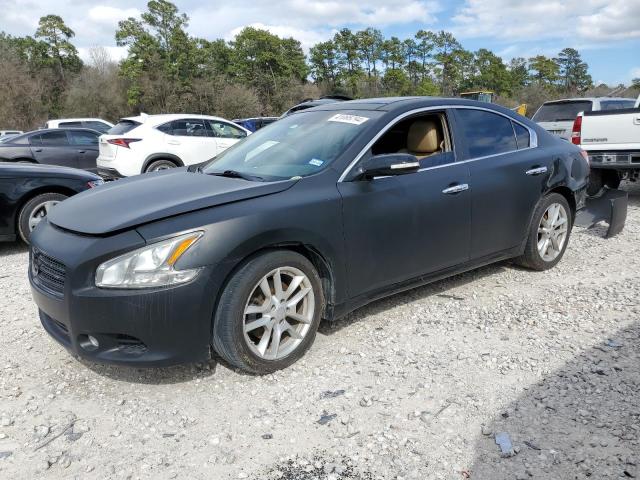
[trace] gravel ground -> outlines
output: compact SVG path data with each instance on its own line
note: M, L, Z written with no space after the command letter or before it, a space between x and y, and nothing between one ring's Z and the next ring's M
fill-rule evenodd
M504 262L383 300L359 310L336 324L324 325L307 357L291 368L262 378L234 372L216 362L157 370L143 370L97 365L75 359L45 334L39 324L26 279L27 249L19 245L0 245L0 289L6 299L0 306L0 478L23 479L46 478L143 478L343 480L404 479L507 479L640 478L640 307L635 295L640 288L640 188L627 186L631 193L626 231L614 239L602 239L604 228L575 229L564 260L550 272L532 273ZM508 440L502 451L495 438Z

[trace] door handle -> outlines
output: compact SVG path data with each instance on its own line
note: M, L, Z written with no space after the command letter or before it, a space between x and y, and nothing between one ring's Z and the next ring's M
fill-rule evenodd
M85 150L78 150L78 153L84 154L85 152Z
M167 143L173 145L180 145L180 142L176 140L168 140Z
M534 176L542 174L547 172L547 167L537 167L527 170L525 173L530 176Z
M633 118L633 123L636 125L640 125L640 116Z
M447 188L442 191L442 193L447 194L456 194L469 189L469 185L467 184L459 184Z
M35 152L42 152L42 148L37 148L39 149L34 149Z

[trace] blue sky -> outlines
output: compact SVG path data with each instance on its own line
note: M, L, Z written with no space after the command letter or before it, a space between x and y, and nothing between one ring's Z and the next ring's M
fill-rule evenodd
M369 26L381 29L387 36L396 35L402 38L413 35L419 28L452 31L467 49L489 48L507 60L516 56L529 57L539 53L554 57L563 47L576 47L589 64L594 81L612 84L629 83L632 78L640 77L640 0L374 0L366 2L347 2L343 0L236 0L231 2L215 0L182 0L173 2L191 18L189 29L191 34L206 38L231 38L243 27L249 25L265 28L277 34L296 37L307 48L317 42L329 38L340 28L346 26L357 29ZM33 34L40 16L50 13L60 14L76 33L74 41L85 59L91 46L107 47L114 58L121 58L126 52L116 46L113 36L119 19L138 15L145 10L146 1L140 0L58 0L51 2L36 0L0 0L0 29L15 35Z

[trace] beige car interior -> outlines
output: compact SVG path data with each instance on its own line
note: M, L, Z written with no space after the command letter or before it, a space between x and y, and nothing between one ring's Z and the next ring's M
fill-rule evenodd
M446 122L442 114L429 114L404 120L395 125L372 146L372 155L391 153L408 153L415 156L420 160L444 152L450 151L451 147L448 139Z

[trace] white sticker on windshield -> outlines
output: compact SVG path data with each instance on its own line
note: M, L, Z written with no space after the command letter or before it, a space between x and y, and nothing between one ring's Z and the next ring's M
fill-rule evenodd
M321 166L324 162L324 161L319 159L313 158L308 163L314 166Z
M359 116L347 114L337 114L327 120L333 122L350 123L348 124L360 125L370 119L367 117Z

